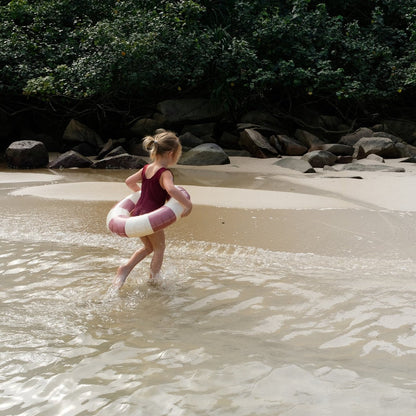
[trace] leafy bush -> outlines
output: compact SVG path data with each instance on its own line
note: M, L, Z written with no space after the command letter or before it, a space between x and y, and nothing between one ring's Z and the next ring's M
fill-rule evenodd
M190 92L209 94L236 106L249 97L286 91L293 96L318 96L333 100L359 100L392 99L403 91L413 92L416 84L416 65L413 58L416 45L416 5L413 0L253 0L147 0L92 0L88 2L77 0L14 0L0 3L0 92L22 93L42 97L60 96L77 98L112 96L149 98Z

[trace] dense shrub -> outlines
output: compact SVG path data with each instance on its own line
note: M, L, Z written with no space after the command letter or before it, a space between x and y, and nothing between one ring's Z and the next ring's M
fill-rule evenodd
M292 96L318 96L333 100L384 100L394 98L404 91L413 92L416 84L416 64L414 58L416 43L416 5L413 0L253 0L158 0L93 0L86 2L75 0L13 0L0 3L0 92L44 97L61 96L78 98L112 96L149 98L188 92L210 94L231 104L241 102L247 97L285 91Z

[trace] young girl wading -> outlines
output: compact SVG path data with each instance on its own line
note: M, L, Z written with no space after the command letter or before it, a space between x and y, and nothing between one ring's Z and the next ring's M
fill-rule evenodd
M149 151L152 162L144 167L136 173L128 177L125 181L126 185L135 192L141 191L141 196L135 207L131 213L132 216L145 214L155 210L164 205L169 196L175 199L184 206L184 211L182 217L189 215L192 209L192 202L186 198L182 192L175 187L173 180L173 175L166 167L176 164L181 154L182 149L178 138L172 132L164 131L155 135L154 137L148 136L144 139L143 144L144 149ZM113 287L117 289L121 288L130 272L140 261L153 252L153 256L150 266L150 281L155 281L158 277L162 266L165 247L165 237L164 230L160 230L152 234L144 237L140 237L143 243L143 247L135 252L127 263L119 267L113 282ZM141 187L137 184L141 182Z

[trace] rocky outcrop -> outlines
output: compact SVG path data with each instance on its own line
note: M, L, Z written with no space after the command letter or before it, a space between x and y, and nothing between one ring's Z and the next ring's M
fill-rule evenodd
M278 135L274 136L271 136L276 138L278 143L281 150L281 154L289 156L300 156L305 154L308 150L308 148L299 142L297 140L286 135Z
M143 148L142 143L144 136L154 134L156 129L163 128L174 130L179 137L183 147L182 163L191 164L218 164L229 163L228 156L243 155L260 158L276 158L280 156L301 156L315 168L337 164L348 164L371 155L377 155L383 158L410 158L416 156L416 147L409 142L416 136L416 123L397 121L381 122L371 128L363 127L342 136L338 131L348 131L348 126L337 117L315 113L303 114L297 117L280 117L278 112L251 110L236 120L221 107L205 99L177 99L161 101L153 111L147 109L146 114L120 127L119 134L113 139L111 138L104 144L99 134L89 127L77 120L70 120L62 136L55 139L57 143L63 143L61 150L73 150L76 154L65 155L65 162L60 162L60 167L69 166L72 162L76 166L87 164L87 160L80 161L80 155L95 161L93 166L101 166L98 161L106 158L110 168L136 166L136 159L131 156L147 157L148 153ZM43 165L44 161L37 161L36 166ZM198 148L198 157L195 156L194 148ZM405 140L399 134L405 134ZM204 144L211 145L200 148Z
M308 153L302 156L302 160L304 160L308 162L312 167L317 168L322 168L327 165L330 166L334 165L337 159L337 156L332 153L329 152L324 150L315 150L313 151Z
M397 151L394 143L390 138L380 137L363 137L357 141L354 147L357 148L361 147L363 151L364 157L368 156L370 154L375 154L379 156L389 158L393 158L397 157Z
M28 169L43 168L47 166L49 161L49 157L48 152L45 146L42 142L29 140L15 141L6 149L5 157L9 167L20 169Z
M63 134L63 142L72 147L84 143L88 144L90 147L92 152L96 154L103 145L104 144L100 136L92 129L82 123L78 121L73 119L68 124Z
M337 156L352 156L354 152L354 147L352 146L342 144L338 143L331 143L329 144L325 144L312 146L309 151L319 150L323 150L331 153Z
M370 137L374 134L372 130L368 128L364 127L360 128L353 132L342 136L338 142L340 144L342 144L350 146L354 146L361 138L366 137Z
M49 163L49 168L53 169L72 168L76 167L77 168L87 168L92 165L92 161L88 158L73 150L64 153L59 156L54 160Z
M194 148L183 154L178 164L183 165L192 165L196 166L213 165L220 165L229 164L230 162L228 155L224 151L221 147L213 143L204 143Z
M308 148L315 147L313 146L323 145L325 142L319 138L315 135L305 130L299 129L297 129L294 135L296 139Z
M260 133L253 129L244 129L240 134L240 142L243 147L250 152L251 155L255 157L260 158L276 157L278 154L277 149L270 145L270 144L266 138Z

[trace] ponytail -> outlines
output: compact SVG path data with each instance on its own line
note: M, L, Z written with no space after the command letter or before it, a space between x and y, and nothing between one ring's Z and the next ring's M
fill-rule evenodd
M146 136L143 140L143 147L149 154L153 161L157 155L162 155L167 152L174 151L174 152L181 151L182 147L178 138L173 132L167 131L163 129L157 129L154 136Z

